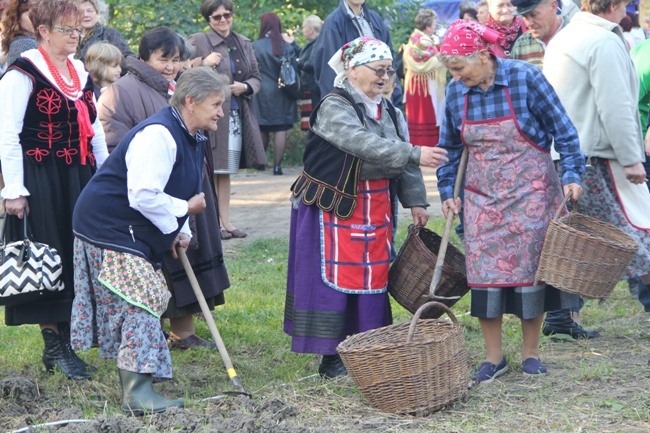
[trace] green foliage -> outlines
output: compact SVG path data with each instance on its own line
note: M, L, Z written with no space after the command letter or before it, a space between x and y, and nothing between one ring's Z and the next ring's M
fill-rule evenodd
M199 12L201 2L197 0L179 2L175 0L106 0L110 7L109 26L119 29L129 45L136 53L142 34L149 29L159 26L167 26L186 36L208 29L208 25ZM284 29L293 31L299 44L304 45L305 41L300 30L303 18L314 13L323 19L338 6L340 0L249 0L251 1L235 1L233 30L248 37L253 40L257 39L259 32L260 16L267 12L274 12L279 15ZM395 49L405 42L413 28L414 17L421 6L423 0L403 0L398 6L394 0L371 0L369 6L380 13L389 24Z

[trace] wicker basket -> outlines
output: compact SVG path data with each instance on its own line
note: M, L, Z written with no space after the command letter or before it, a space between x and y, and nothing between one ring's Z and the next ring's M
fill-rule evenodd
M423 227L411 225L408 229L408 235L389 271L388 291L398 303L410 312L415 313L427 300L425 296L429 294L434 269L442 238L434 232ZM465 255L452 245L448 244L441 280L436 290L436 294L444 297L463 296L470 290L467 285ZM429 310L421 317L426 318L438 318L446 311L441 308L434 307ZM450 307L458 300L442 300L446 306Z
M351 336L339 344L337 349L350 375L371 406L384 412L425 416L440 409L465 394L468 388L468 374L467 353L463 332L454 315L443 303L431 302L422 306L415 314L411 322L384 327ZM451 320L429 319L420 319L420 315L427 309L433 307L441 309L447 313Z
M567 195L548 228L536 276L537 281L542 281L566 292L576 294L588 299L603 299L609 296L636 253L638 246L635 240L611 224L600 221L574 211L562 218L558 218L570 195Z

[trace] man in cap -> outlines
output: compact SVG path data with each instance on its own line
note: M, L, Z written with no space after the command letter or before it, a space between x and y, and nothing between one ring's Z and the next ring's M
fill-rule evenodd
M633 64L619 23L626 14L627 0L582 0L582 11L577 13L570 22L548 45L544 61L544 73L556 91L578 131L581 148L587 157L588 167L581 179L585 189L580 201L580 211L587 215L612 224L633 238L640 247L623 278L633 279L650 273L650 195L646 184L647 176L643 165L645 150L637 103L639 95L639 78Z
M516 13L522 17L529 30L516 40L510 54L511 58L526 61L543 69L544 54L549 41L569 22L570 17L558 15L558 0L512 0L512 4L517 8ZM599 336L598 331L588 330L581 326L576 320L578 312L566 309L547 312L542 330L545 335L560 334L565 334L575 338L595 338ZM560 157L557 153L552 152L555 161ZM580 298L579 302L581 306L583 302Z

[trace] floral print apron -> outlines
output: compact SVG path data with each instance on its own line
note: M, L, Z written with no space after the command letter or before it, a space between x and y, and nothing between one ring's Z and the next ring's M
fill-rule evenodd
M464 212L466 260L469 287L513 287L534 285L536 272L548 224L562 200L563 192L550 154L524 135L517 121L508 88L504 88L510 111L509 115L493 119L472 121L467 119L468 96L465 96L465 109L461 130L461 137L470 154L466 171Z

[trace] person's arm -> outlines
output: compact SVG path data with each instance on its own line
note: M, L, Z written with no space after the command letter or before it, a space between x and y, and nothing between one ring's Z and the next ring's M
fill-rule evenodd
M176 144L170 132L163 125L152 125L145 128L133 137L126 155L128 196L130 207L141 213L155 225L162 233L167 234L172 232L178 228L177 218L187 215L190 208L189 202L167 195L164 190L172 171L176 156Z
M105 28L106 40L119 48L125 58L128 57L135 57L135 55L129 47L121 34L118 29L112 28Z
M342 40L343 29L337 25L332 17L328 17L325 21L317 40L313 56L313 62L315 70L315 77L323 97L332 90L334 81L336 74L328 64L329 60L340 47L346 42Z
M92 125L94 135L91 142L93 154L95 158L97 168L100 168L108 156L108 152L106 144L105 136L103 128L98 115Z
M130 113L135 113L131 97L136 95L131 95L123 89L122 85L118 82L108 87L100 97L97 104L97 110L98 118L102 125L105 136L105 141L108 151L112 152L122 139L137 122L132 117ZM120 78L121 81L130 78L128 77Z
M252 44L248 41L242 41L242 45L245 50L245 54L251 66L251 70L250 70L248 75L244 82L247 85L248 89L242 96L250 98L255 94L258 93L261 88L261 77L257 60L253 51Z
M445 114L440 129L440 138L438 146L448 151L447 157L449 161L445 164L441 164L437 170L438 188L440 195L441 203L449 199L453 199L453 190L462 151L464 146L462 142L460 132L464 100L460 92L449 87L447 93L445 104Z
M0 159L2 163L2 172L5 185L1 193L3 199L15 199L31 195L24 185L23 160L23 153L19 137L23 127L25 113L33 87L31 79L26 75L16 70L9 70L0 81L0 93L4 102L0 104Z

